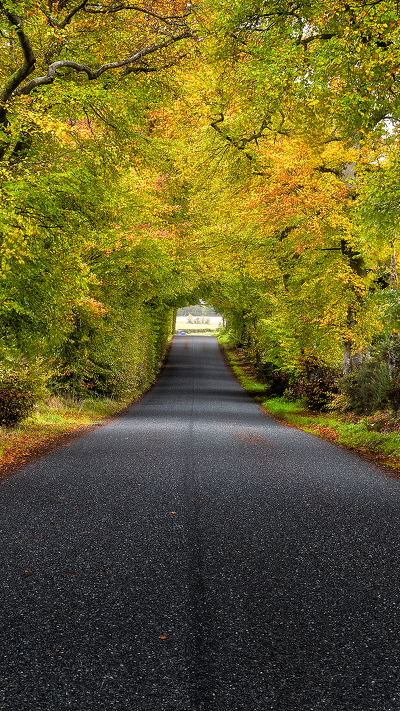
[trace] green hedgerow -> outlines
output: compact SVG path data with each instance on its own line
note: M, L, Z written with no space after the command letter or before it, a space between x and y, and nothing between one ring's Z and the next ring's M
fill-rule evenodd
M26 417L33 408L36 401L46 395L46 391L45 384L47 376L42 363L39 359L33 362L29 362L23 359L4 364L0 364L0 425L11 425L16 423Z

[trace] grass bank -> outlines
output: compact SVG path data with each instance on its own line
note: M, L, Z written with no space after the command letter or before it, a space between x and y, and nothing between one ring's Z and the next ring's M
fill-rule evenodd
M172 339L166 350L164 360L158 372L151 381L145 383L133 393L124 398L118 399L106 398L97 396L80 398L69 396L51 396L47 399L37 403L33 411L19 423L13 426L0 426L0 476L15 472L30 461L55 449L87 431L107 422L108 418L123 412L126 407L139 400L159 378L167 362L172 344Z
M1 474L7 474L15 470L37 456L42 455L67 441L67 437L77 436L87 430L100 424L107 418L122 410L130 401L124 400L118 401L105 398L91 398L80 400L69 397L57 397L53 396L42 402L38 402L31 414L15 426L0 427L0 470Z
M341 413L337 412L317 413L309 412L302 401L290 401L283 397L268 397L268 389L265 383L261 383L256 377L252 368L245 360L241 352L222 342L228 360L236 376L246 390L250 392L266 411L279 420L303 430L345 446L377 460L381 463L400 472L400 419L389 412L379 412L369 416L356 417L353 413Z

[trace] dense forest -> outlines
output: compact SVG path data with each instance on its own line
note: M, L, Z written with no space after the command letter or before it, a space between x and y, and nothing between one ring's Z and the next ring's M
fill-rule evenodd
M0 0L0 411L3 424L18 419L42 392L121 396L135 391L156 373L173 328L177 308L203 301L223 315L232 342L242 347L257 371L278 394L295 382L318 408L335 397L367 412L389 403L396 410L400 403L400 315L396 262L400 191L400 17L395 0L234 0L192 3L175 0L146 0L138 4L115 0Z

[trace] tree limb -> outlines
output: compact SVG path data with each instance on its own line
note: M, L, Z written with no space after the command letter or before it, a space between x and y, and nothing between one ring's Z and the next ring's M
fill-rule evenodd
M303 38L299 38L296 42L297 45L307 46L309 44L314 41L319 40L329 40L333 38L338 36L338 33L319 33L321 34L313 35Z
M65 68L71 68L78 72L82 72L87 74L89 80L96 80L104 73L110 70L125 67L135 62L139 62L142 58L165 48L185 38L193 37L191 30L187 29L181 33L173 36L168 40L162 43L154 44L125 59L107 63L95 70L87 65L71 60L61 60L54 62L49 66L47 74L43 76L34 78L21 88L15 89L13 93L18 96L30 94L37 87L53 83L58 70Z
M85 7L85 6L89 0L83 0L70 10L62 22L58 22L50 13L45 12L45 15L48 20L50 25L54 28L64 29L70 23L73 18L75 14Z
M89 6L85 8L85 12L91 14L107 14L119 12L123 10L134 10L159 20L165 23L169 23L174 20L183 20L191 14L191 9L179 15L170 15L166 17L134 4L129 4L121 3L117 5L107 7ZM86 5L88 0L85 3Z
M225 119L223 113L220 113L218 117L211 122L211 125L217 133L219 133L223 138L231 143L239 150L244 150L245 146L254 141L257 145L257 140L263 136L263 133L266 128L270 127L270 119L263 119L261 126L258 132L255 132L248 137L245 137L238 139L233 138L233 137L223 133L218 125L218 124L223 122Z
M337 168L329 167L324 164L323 165L317 166L315 169L316 172L333 174L337 177L340 178L342 177L343 169L341 168Z
M5 16L11 26L15 29L23 54L23 63L6 81L0 91L0 124L4 125L7 119L6 114L5 104L11 97L15 90L29 75L33 71L36 61L32 46L27 36L24 31L23 22L17 13L5 6L1 0L0 1L0 10Z

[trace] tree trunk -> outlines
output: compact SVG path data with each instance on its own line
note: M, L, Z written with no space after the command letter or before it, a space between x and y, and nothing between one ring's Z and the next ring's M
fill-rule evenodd
M398 366L399 353L397 352L395 346L398 346L399 338L398 334L391 331L389 338L388 349L388 367L390 380L392 380L394 371ZM398 284L396 257L394 242L392 242L392 251L390 269L390 289L396 289Z
M343 344L344 349L343 356L343 376L361 368L364 358L362 353L359 349L352 353L354 343L350 337ZM349 264L351 268L358 276L365 277L366 272L362 256L354 252L352 248L347 245L346 241L342 239L341 244L342 255L349 257ZM354 189L356 178L356 163L348 163L343 166L341 179L345 184ZM352 305L349 303L347 311L347 326L350 332L354 329L356 320ZM357 134L354 138L356 147L360 149L360 142Z
M343 375L346 375L360 368L363 362L363 356L360 350L353 352L352 351L354 343L350 338L344 342L343 365ZM347 326L349 330L353 330L355 325L355 316L351 305L349 304L347 314Z
M364 359L363 353L359 350L354 351L354 341L349 337L344 343L343 364L343 376L360 368ZM341 240L341 244L342 254L348 258L350 267L358 276L365 277L366 273L364 262L362 256L354 252L352 248L348 246L345 240ZM351 303L349 303L347 310L347 328L349 332L353 331L356 324L356 317ZM358 297L356 297L361 307L362 305Z

